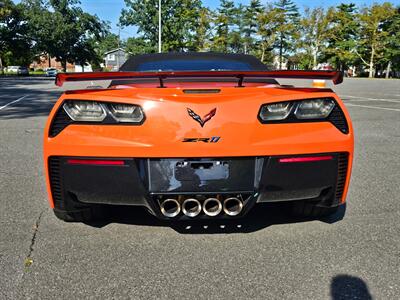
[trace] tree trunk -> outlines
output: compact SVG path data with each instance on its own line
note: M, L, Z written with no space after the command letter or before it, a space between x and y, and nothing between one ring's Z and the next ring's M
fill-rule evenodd
M391 61L389 61L386 69L386 74L385 78L388 79L389 79L390 75L391 67Z
M84 68L84 64L81 65L82 71L83 72L85 72Z
M67 63L66 59L62 59L61 62L62 67L64 72L67 72Z
M282 67L282 63L283 51L283 43L282 38L283 40L282 36L280 40L279 55L279 68L281 71Z
M317 58L318 50L318 46L316 46L314 50L313 57L313 69L315 70L317 67Z
M1 74L4 74L4 72L2 60L0 56L0 70Z
M374 65L374 60L375 50L372 46L369 67L369 78L373 78L374 72L373 73Z
M47 54L48 58L48 67L51 68L51 58L50 54Z
M262 47L261 62L264 62L265 56L265 46L264 42L261 43Z

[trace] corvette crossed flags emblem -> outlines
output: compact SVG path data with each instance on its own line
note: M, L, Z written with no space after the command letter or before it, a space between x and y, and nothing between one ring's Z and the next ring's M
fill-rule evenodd
M216 108L213 109L207 114L202 118L192 110L189 108L187 108L187 109L189 116L190 116L202 126L200 127L204 127L205 123L211 119L216 113Z

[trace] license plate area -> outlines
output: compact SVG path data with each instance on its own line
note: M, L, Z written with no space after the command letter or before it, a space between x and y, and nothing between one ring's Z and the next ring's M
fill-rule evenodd
M153 193L200 193L254 191L255 163L255 158L194 158L192 159L173 158L169 159L148 159L149 190Z
M191 181L195 179L195 178L201 181L229 179L229 163L226 161L181 161L176 163L175 168L175 176L177 180L182 181Z

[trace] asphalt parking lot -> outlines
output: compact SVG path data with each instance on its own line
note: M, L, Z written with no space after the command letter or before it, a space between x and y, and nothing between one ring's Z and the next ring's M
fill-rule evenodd
M338 216L324 220L293 220L283 215L278 207L263 207L242 220L228 223L212 223L206 228L201 223L191 227L181 224L160 223L141 209L130 209L115 213L109 222L95 226L58 221L48 206L43 174L42 141L46 117L61 92L50 80L0 78L0 299L44 299L167 298L171 299L192 298L220 299L225 298L290 299L400 299L400 80L347 79L335 89L344 100L351 114L356 136L355 159L345 218Z

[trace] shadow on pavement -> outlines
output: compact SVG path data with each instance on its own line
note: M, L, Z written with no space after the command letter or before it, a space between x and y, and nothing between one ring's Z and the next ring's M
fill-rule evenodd
M49 80L35 79L8 80L0 79L0 107L5 105L24 96L27 96L22 100L10 105L0 111L0 120L17 119L41 116L47 116L51 110L55 102L63 91L51 85Z
M331 296L332 300L358 299L367 300L371 300L373 299L369 291L367 284L361 279L357 277L343 274L344 275L338 275L333 278L331 284Z
M110 216L106 221L99 223L90 223L86 225L100 228L112 223L116 223L133 225L169 227L179 233L186 234L211 234L244 233L255 232L273 225L295 223L311 221L316 219L304 218L298 218L289 216L287 212L288 208L286 203L276 203L274 204L257 204L245 217L231 220L200 220L186 221L167 221L161 220L153 216L143 208L139 207L119 206L111 207L109 212ZM346 208L344 204L337 213L329 217L319 219L319 221L330 224L337 222L343 219Z

